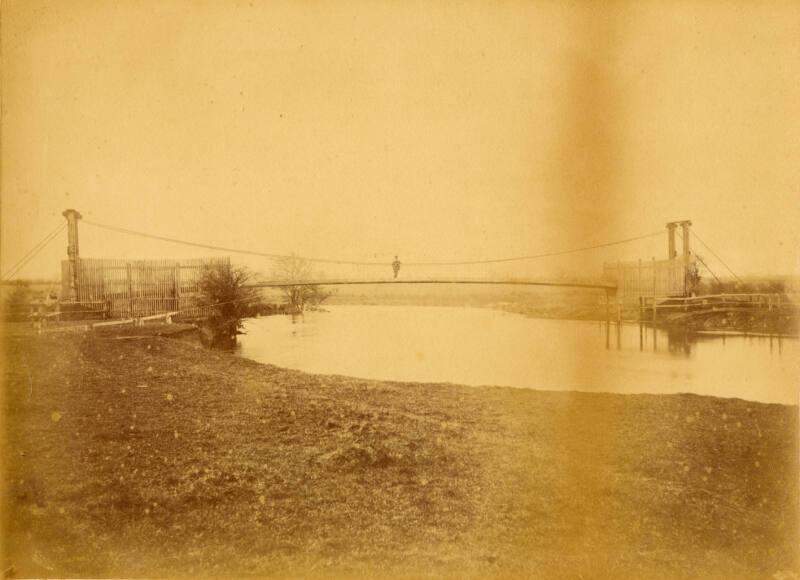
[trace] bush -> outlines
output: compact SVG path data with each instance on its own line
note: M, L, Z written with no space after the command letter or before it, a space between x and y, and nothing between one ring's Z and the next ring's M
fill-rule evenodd
M33 299L33 292L29 283L25 282L16 283L14 288L3 303L3 319L7 321L27 321L31 312L31 303Z
M245 285L251 278L249 271L242 267L234 267L229 264L216 264L205 269L199 285L201 293L200 304L210 308L211 312L205 322L204 327L208 334L210 345L215 348L232 348L236 343L236 336L242 333L244 319L250 316L258 309L261 302L261 294L257 288L250 288Z

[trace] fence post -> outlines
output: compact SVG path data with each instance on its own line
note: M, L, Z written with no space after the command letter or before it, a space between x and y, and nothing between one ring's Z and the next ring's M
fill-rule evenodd
M637 293L640 298L639 302L641 307L642 285L642 262L640 257L638 261L637 280Z
M132 266L130 262L127 262L126 265L127 281L128 301L128 317L132 318L134 314L133 294L132 273Z
M174 275L174 285L175 305L174 310L180 310L181 306L180 304L181 296L181 286L180 271L181 269L180 262L176 262L175 266Z

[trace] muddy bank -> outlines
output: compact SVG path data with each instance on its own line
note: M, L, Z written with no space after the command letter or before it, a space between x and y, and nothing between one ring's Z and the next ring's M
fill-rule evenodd
M796 569L798 479L797 408L689 395L663 396L589 394L383 382L311 375L256 363L165 336L130 338L99 332L87 335L18 336L6 338L4 419L8 444L4 465L6 553L2 564L22 576L84 576L225 575L386 577L404 574L430 577L755 578Z

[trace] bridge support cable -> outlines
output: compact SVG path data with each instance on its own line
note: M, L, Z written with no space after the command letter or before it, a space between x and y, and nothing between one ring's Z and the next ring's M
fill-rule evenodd
M248 255L273 259L297 259L316 263L358 266L373 266L386 267L391 265L391 261L357 261L289 255L226 247L212 244L178 239L99 223L83 219L84 224L103 229L172 243L237 254ZM455 266L493 264L523 261L563 255L619 245L661 235L664 233L660 231L620 240L564 250L523 256L464 261L402 262L406 266L421 266L425 267L444 266Z
M604 243L564 250L544 253L532 255L493 259L469 261L441 262L408 262L407 265L414 266L451 266L493 264L509 262L522 261L559 256L586 251L619 245L649 238L663 235L663 232L659 231L630 238Z
M706 263L702 258L702 257L695 253L694 255L701 263L705 268L715 279L718 283L722 284L721 280L719 278L714 272Z
M32 248L2 276L2 281L7 281L10 277L15 275L26 265L58 235L67 225L62 223L56 228L48 234Z
M735 274L731 268L727 264L713 249L700 238L694 230L691 231L692 235L714 256L731 274L739 283L744 283L739 276Z
M377 266L386 267L390 262L364 262L317 258L312 258L287 254L268 253L259 251L233 248L198 242L184 240L163 236L102 224L88 220L82 219L83 223L91 226L116 232L189 246L226 252L231 253L276 259L298 259L313 262L344 265Z

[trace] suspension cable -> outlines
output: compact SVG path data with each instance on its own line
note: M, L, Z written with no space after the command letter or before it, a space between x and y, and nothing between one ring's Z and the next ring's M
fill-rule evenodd
M344 265L387 266L387 262L366 262L350 261L330 259L312 258L282 254L270 253L232 248L197 242L183 240L107 225L98 223L84 219L83 223L96 227L112 231L178 244L233 253L263 257L274 259L290 259L295 258L314 262Z
M706 269L715 279L718 283L722 284L721 280L719 278L715 273L706 263L702 258L701 256L696 253L694 253L694 255L701 263Z
M410 262L406 265L419 266L440 266L463 265L472 265L498 263L530 260L563 255L607 247L619 245L652 237L662 235L663 231L659 231L643 235L616 241L565 250L532 255L505 258L470 261L444 262Z
M692 235L710 252L716 257L719 261L733 276L740 283L744 283L733 271L721 257L699 237L694 230L691 230Z
M32 248L2 276L3 281L7 280L18 272L45 247L65 228L66 224L62 223L56 228L48 234Z
M274 259L299 259L311 262L344 265L373 266L388 266L389 262L352 261L333 259L297 256L240 249L178 239L99 223L84 219L84 223L102 229L173 243L233 253L263 257ZM511 262L537 259L574 253L623 244L648 238L663 234L661 231L616 241L561 251L515 257L468 261L438 262L404 262L409 266L439 266L472 265Z

